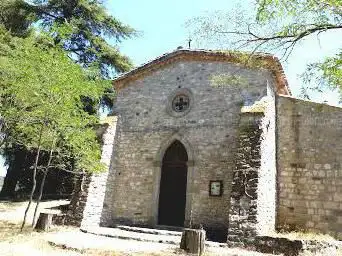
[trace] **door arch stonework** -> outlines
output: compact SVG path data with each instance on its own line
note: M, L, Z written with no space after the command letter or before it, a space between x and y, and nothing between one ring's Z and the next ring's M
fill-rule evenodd
M192 178L194 174L195 162L193 149L187 139L182 135L177 133L172 136L163 142L160 147L156 155L153 165L154 165L153 174L152 204L151 207L150 222L151 226L158 226L159 201L160 183L161 179L162 167L163 158L166 151L173 142L177 140L183 145L187 153L188 158L187 165L187 177L186 194L185 213L185 217L184 226L188 225L190 221L190 215L192 200L192 189L193 185Z

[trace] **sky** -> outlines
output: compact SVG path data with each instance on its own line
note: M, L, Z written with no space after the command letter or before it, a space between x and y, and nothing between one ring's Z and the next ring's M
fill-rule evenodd
M146 0L142 1L130 0L118 1L120 0L107 0L106 6L110 14L114 16L124 23L129 25L142 33L139 37L124 41L119 45L121 52L130 57L135 65L138 66L163 54L174 50L179 46L187 47L187 41L189 37L189 31L184 24L192 18L202 16L209 12L227 10L232 10L237 3L242 4L247 4L251 0L174 0L170 1L160 0ZM307 64L313 62L321 60L325 56L333 56L342 45L342 35L341 31L335 31L330 33L326 33L320 37L320 40L313 38L304 42L294 50L287 63L282 63L291 89L294 96L300 95L300 88L302 83L299 75L303 73ZM322 94L316 93L311 95L311 100L321 102L326 101L332 105L338 105L338 100L337 93L332 91ZM209 49L217 49L216 45L212 45ZM254 7L247 5L247 9ZM196 45L196 42L191 43Z
M187 47L187 41L189 37L189 31L184 24L192 18L202 16L209 12L227 10L232 10L236 3L245 4L250 0L174 0L170 1L162 0L106 0L106 7L108 12L122 22L131 26L140 32L140 36L129 40L125 40L119 45L121 52L130 57L135 65L138 66L163 54L174 50L179 46ZM300 92L301 80L298 76L304 72L305 68L308 63L318 61L327 56L332 56L338 49L342 47L342 33L334 31L335 33L324 34L319 41L313 38L302 43L292 54L287 63L282 63L291 89L294 96L298 96ZM312 96L312 100L320 102L326 101L332 105L338 105L338 100L337 93L332 91L321 94L316 93ZM6 172L3 167L3 160L0 156L0 176L4 176ZM214 44L210 49L218 49ZM196 41L192 43L196 46Z

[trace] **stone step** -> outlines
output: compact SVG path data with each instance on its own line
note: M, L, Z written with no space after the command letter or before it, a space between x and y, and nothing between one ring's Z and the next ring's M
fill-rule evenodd
M125 230L118 228L93 227L89 227L87 228L81 228L81 231L92 234L122 239L129 240L133 240L147 242L165 243L168 244L179 244L181 239L181 236L169 235L165 235L144 233Z
M182 232L178 231L159 229L153 229L136 227L126 226L117 226L116 228L96 227L85 227L81 228L82 232L103 236L122 239L129 240L141 241L146 242L154 242L159 243L179 245L181 240L181 236ZM227 243L219 243L210 241L206 241L206 246L213 247L227 247Z
M149 234L160 235L177 236L181 236L182 234L182 228L169 227L165 226L158 226L158 229L146 228L134 227L130 226L118 225L116 228L127 231L132 231L132 232ZM177 231L175 230L169 230L172 229L177 229Z

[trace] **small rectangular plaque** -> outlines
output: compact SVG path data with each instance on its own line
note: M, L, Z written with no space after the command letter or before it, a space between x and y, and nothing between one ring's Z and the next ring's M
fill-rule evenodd
M223 188L223 184L222 180L212 180L211 182L210 180L209 189L209 195L212 196L222 196Z

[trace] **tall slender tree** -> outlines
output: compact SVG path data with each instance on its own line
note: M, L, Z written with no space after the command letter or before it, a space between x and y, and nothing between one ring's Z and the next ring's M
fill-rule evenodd
M47 48L60 48L64 50L71 59L87 70L88 78L93 79L100 78L107 79L120 72L128 71L132 66L132 64L128 57L120 53L119 49L119 45L122 40L130 38L136 35L136 31L129 26L122 23L106 11L103 1L99 0L3 0L0 4L0 22L12 35L24 37L29 35L30 30L34 27L39 32L43 32L48 34L52 40L41 39L33 43L43 45ZM9 168L1 192L1 196L13 196L16 184L19 176L25 165L31 165L32 155L19 145L13 145L12 147L6 148L5 152ZM81 97L84 110L91 114L97 114L97 110L100 104L110 107L115 96L109 82L106 89L105 89L101 98L96 100L85 96Z
M0 28L0 45L5 46L0 57L0 67L2 80L0 82L0 110L6 129L7 140L9 144L20 145L34 154L32 187L29 204L25 212L25 217L22 227L24 226L27 212L30 207L36 187L36 176L38 171L42 171L44 178L51 167L58 167L58 169L70 171L67 160L72 158L74 165L73 171L83 172L87 171L91 172L101 170L100 157L100 149L93 127L99 119L81 109L81 100L84 95L93 98L98 98L105 87L103 83L109 83L100 80L92 81L87 78L81 67L71 61L61 49L51 48L45 49L40 45L35 45L36 37L29 37L25 39L13 38ZM48 162L42 161L42 151L48 152ZM40 201L44 183L40 187Z

